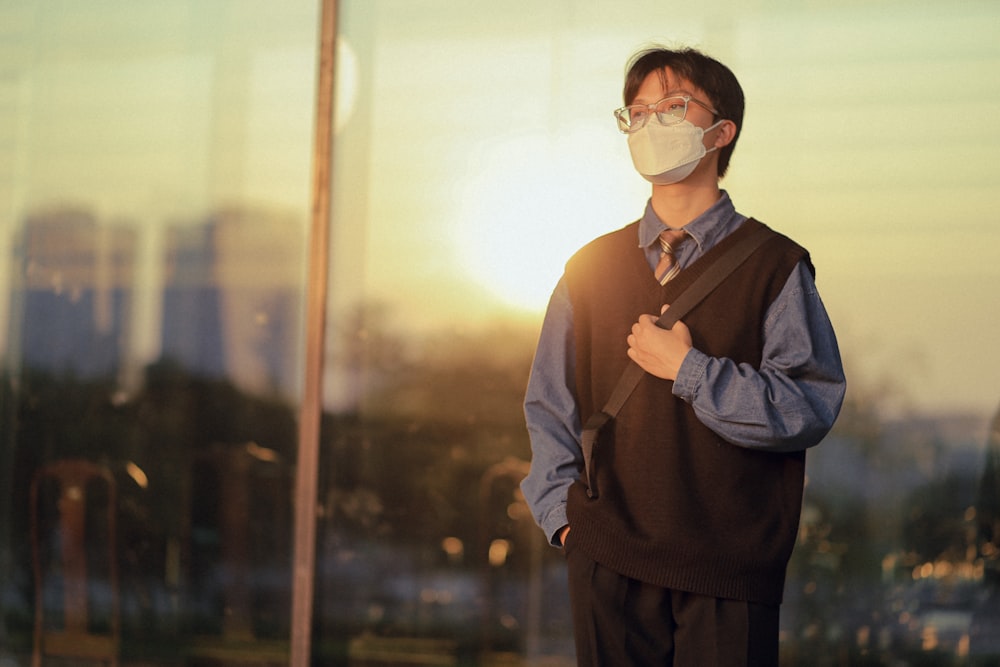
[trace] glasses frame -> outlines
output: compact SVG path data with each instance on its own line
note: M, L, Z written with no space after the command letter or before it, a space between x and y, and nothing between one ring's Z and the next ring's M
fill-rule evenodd
M672 125L685 121L689 106L692 102L711 112L715 118L719 118L719 112L706 103L699 100L689 95L669 95L651 104L634 104L621 107L613 112L617 122L619 131L626 135L636 132L647 124L651 116L655 115L658 122L664 125ZM671 99L684 100L684 110L680 117L670 116L654 111L660 104ZM642 115L639 123L628 124L624 119L624 114L630 110L644 110L648 112ZM664 115L670 120L664 121Z

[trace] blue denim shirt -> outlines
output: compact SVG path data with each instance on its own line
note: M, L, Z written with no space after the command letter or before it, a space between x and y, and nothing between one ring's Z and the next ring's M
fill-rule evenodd
M817 445L833 425L842 403L846 384L836 337L807 265L799 263L766 315L762 361L759 369L724 358L713 358L693 348L687 355L673 385L673 395L689 403L700 420L727 441L743 447L782 452L801 450ZM575 357L572 308L564 278L556 285L546 312L528 384L524 408L532 451L531 469L520 486L536 520L552 544L558 546L557 532L566 525L566 501L568 488L577 478L582 465L580 416L575 399ZM683 228L688 235L675 254L683 270L742 224L747 218L737 212L725 191L715 205ZM645 249L652 272L659 258L658 235L667 228L654 213L650 201L640 222L638 244Z

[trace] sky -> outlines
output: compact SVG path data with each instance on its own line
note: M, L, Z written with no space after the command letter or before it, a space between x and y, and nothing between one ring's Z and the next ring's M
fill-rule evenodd
M811 251L820 290L838 332L852 391L875 393L901 411L993 413L1000 402L1000 347L993 343L1000 318L995 290L1000 283L1000 235L995 204L1000 192L999 137L991 128L1000 106L1000 6L995 3L722 1L685 7L660 2L374 0L340 3L333 268L334 317L360 299L384 302L404 321L433 329L464 323L487 325L507 316L537 328L548 296L571 252L590 239L639 217L650 190L631 168L625 141L613 124L626 62L631 53L652 43L699 47L733 68L747 93L747 115L725 186L738 208L796 239ZM24 210L73 201L95 209L102 220L149 226L199 218L204 211L232 203L290 212L308 225L317 7L311 2L97 2L75 12L65 3L39 2L31 8L0 0L7 58L20 74L4 81L2 112L18 121L2 124L10 158L0 180L6 244Z
M620 104L621 81L627 57L650 42L696 46L726 62L740 77L749 103L729 176L722 183L741 210L794 237L811 251L821 293L835 324L854 390L876 396L899 411L992 413L1000 402L1000 351L993 342L1000 317L995 291L1000 282L1000 238L994 205L1000 192L999 138L989 128L1000 107L1000 6L985 3L931 4L909 3L717 3L715 13L654 3L626 3L625 8L573 2L556 3L533 18L528 28L513 23L532 11L527 4L504 3L486 20L478 7L441 14L426 10L441 3L383 2L373 21L384 40L375 45L370 136L370 239L391 233L414 256L434 257L408 278L415 291L437 293L454 274L441 267L452 262L504 302L540 313L567 257L588 239L626 224L640 215L650 190L632 169L624 139L615 129L611 111ZM400 292L372 274L372 291ZM478 309L467 301L455 313L471 315ZM352 17L348 8L344 36L351 39Z

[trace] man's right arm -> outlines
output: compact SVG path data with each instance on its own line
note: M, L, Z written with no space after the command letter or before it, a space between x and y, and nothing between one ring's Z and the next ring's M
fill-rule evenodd
M569 487L578 477L584 461L580 447L581 426L575 398L575 352L572 311L565 280L561 280L553 291L543 323L532 367L525 398L524 411L531 444L532 458L530 472L521 484L522 491L535 519L552 545L561 546L567 524L566 501Z

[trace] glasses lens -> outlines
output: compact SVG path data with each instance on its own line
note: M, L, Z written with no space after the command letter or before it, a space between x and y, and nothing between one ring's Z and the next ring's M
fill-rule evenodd
M631 128L631 119L629 111L626 107L615 111L614 114L616 118L619 130L624 133L628 133Z
M687 106L687 100L682 97L671 97L660 101L656 107L656 112L660 123L667 125L679 123L685 118Z
M620 131L627 133L633 132L641 128L644 124L648 115L648 108L641 105L633 105L618 110L615 114L617 118Z

